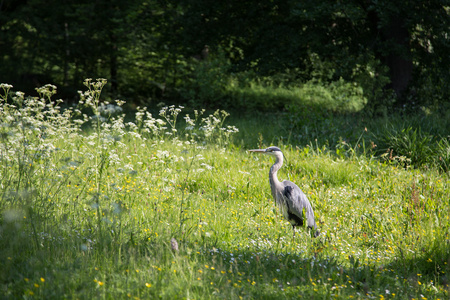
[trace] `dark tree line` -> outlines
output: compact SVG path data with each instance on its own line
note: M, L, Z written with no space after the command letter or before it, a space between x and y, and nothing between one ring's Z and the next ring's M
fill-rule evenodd
M341 78L361 85L370 99L377 102L377 97L384 97L378 90L392 89L398 98L407 101L449 102L450 86L450 0L403 0L399 1L379 0L305 0L301 1L287 0L260 1L240 0L218 1L192 0L174 1L154 0L0 0L0 81L14 84L17 89L31 90L37 85L54 82L70 95L86 77L104 77L109 80L111 93L138 98L142 101L150 98L183 99L180 90L186 90L189 75L207 45L211 56L220 57L230 63L227 72L251 72L256 76L278 76L289 74L288 81L296 83L310 80L331 81Z

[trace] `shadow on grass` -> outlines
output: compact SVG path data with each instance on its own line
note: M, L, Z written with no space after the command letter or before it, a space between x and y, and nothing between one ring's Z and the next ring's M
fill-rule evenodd
M337 258L329 255L325 238L297 240L308 245L306 251L301 253L289 252L287 247L278 248L274 246L268 250L256 250L254 245L234 248L217 240L197 239L191 241L179 239L179 251L172 250L168 231L158 238L151 238L141 235L137 239L130 234L120 242L111 236L98 243L93 243L87 247L83 238L68 240L67 233L55 228L50 237L41 238L38 248L31 241L23 227L7 227L3 223L2 239L0 243L1 266L0 286L5 299L12 299L33 295L45 298L71 295L76 298L91 297L118 298L130 296L145 298L241 299L296 299L301 298L312 299L347 298L351 296L364 299L383 296L387 298L397 295L410 298L444 298L448 296L448 279L450 260L448 239L443 242L436 242L427 249L416 256L399 257L386 265L366 263L349 256ZM57 235L65 235L67 239L58 239Z

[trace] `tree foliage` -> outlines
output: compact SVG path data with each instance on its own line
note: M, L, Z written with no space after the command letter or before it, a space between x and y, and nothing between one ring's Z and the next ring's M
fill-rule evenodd
M269 77L277 84L296 86L311 81L331 83L342 79L360 86L371 105L385 102L390 88L402 102L448 103L450 91L449 56L450 1L434 0L425 1L413 0L390 1L386 0L304 1L282 0L262 1L240 0L221 1L189 0L156 1L134 0L61 1L27 0L2 0L0 6L0 79L16 84L18 89L31 90L36 86L51 82L66 87L68 92L86 77L106 77L112 83L110 89L113 93L131 97L136 101L147 103L153 99L172 101L185 101L196 95L195 89L186 92L192 82L202 80L197 71L207 69L208 65L201 52L208 44L211 58L221 59L224 65L231 66L222 69L220 86L224 84L223 78L240 74L254 78ZM223 100L212 92L209 100L211 105ZM213 78L209 78L208 85L215 84Z

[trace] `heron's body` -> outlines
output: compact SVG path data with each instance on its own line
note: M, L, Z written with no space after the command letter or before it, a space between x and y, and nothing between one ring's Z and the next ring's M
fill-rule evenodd
M272 146L266 149L258 149L250 150L250 152L256 152L270 155L275 157L276 160L270 169L269 174L269 182L271 187L272 195L284 218L289 221L293 228L295 236L295 226L303 226L304 222L303 221L304 215L306 216L308 228L314 229L314 236L318 236L320 232L316 231L317 227L315 222L313 209L309 201L306 196L296 184L287 180L281 182L278 180L277 173L283 163L283 155L280 149Z

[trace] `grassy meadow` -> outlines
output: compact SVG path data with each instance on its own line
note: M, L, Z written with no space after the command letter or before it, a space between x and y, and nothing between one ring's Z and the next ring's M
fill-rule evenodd
M223 111L208 113L175 106L161 107L157 115L139 107L134 117L125 117L122 100L109 104L101 101L101 91L106 81L86 81L79 105L63 109L52 98L56 88L48 85L38 90L40 96L32 98L11 90L9 85L1 85L0 134L0 293L2 299L295 299L448 299L450 279L450 181L448 173L437 167L411 167L407 158L372 152L371 133L378 125L374 123L361 124L350 118L329 137L337 142L336 148L311 135L299 137L299 132L283 125L281 118L259 115L236 118ZM298 228L293 240L291 226L278 212L270 193L268 173L273 161L271 157L249 154L246 149L279 145L287 159L278 177L296 182L312 202L321 236L313 239L306 228ZM341 140L339 134L345 135L345 124L352 124L353 142Z

